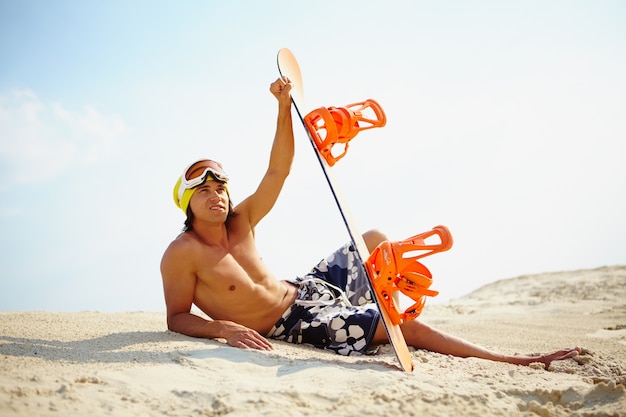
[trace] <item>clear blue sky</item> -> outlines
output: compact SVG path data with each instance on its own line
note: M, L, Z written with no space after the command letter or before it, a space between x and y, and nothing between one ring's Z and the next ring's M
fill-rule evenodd
M379 100L387 114L388 126L361 134L352 142L348 156L334 167L347 201L362 230L378 226L396 241L444 223L456 237L452 251L423 260L433 273L439 301L458 297L489 282L518 275L626 263L626 3L621 1L433 2L410 1L308 2L274 1L0 1L0 310L96 310L103 311L164 310L159 265L164 248L179 232L185 217L172 203L171 188L183 168L198 156L221 160L231 177L231 196L238 202L254 190L265 168L274 131L276 103L267 88L277 76L276 52L288 46L301 61L308 107L339 106L369 98ZM257 228L261 254L280 279L300 274L348 239L302 130L296 126L297 154L294 169L275 210Z

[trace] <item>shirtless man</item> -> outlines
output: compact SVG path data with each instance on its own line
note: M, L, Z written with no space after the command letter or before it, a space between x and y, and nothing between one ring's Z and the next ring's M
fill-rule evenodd
M352 261L349 245L331 256L330 260L343 256L340 267L325 261L316 267L316 275L291 282L276 279L259 256L255 241L255 227L274 206L291 168L294 154L294 142L291 113L290 85L279 79L271 84L270 91L278 100L277 126L267 170L256 191L234 208L227 189L228 179L220 164L209 160L200 160L186 169L174 188L174 201L187 215L184 231L169 245L162 258L161 269L167 312L167 325L170 330L190 336L204 338L223 338L232 347L271 350L272 346L267 337L299 343L308 343L344 354L363 353L368 347L389 342L374 304L351 305L343 291L354 292L345 285L355 285L357 277L345 277ZM540 361L548 366L552 361L570 358L580 353L580 348L565 349L539 356L507 355L491 351L440 331L415 320L400 325L408 345L450 355L481 358L524 365ZM363 235L370 252L386 237L380 231L370 231ZM344 272L343 282L330 285L324 283L329 270ZM193 303L212 319L206 320L190 312ZM294 323L306 321L299 318L308 318L310 322L301 330L295 330ZM372 302L360 292L358 299Z

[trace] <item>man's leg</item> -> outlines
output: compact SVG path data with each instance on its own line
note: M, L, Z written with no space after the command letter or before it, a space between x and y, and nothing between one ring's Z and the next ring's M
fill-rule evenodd
M552 361L568 359L577 355L583 350L579 347L564 349L540 356L529 356L507 355L489 350L454 336L433 328L417 320L402 324L401 328L407 344L419 349L424 349L439 353L462 357L475 357L490 360L522 365L528 365L534 362L541 362L548 366ZM378 230L370 230L362 235L370 253L383 241L388 240L385 234ZM388 339L382 323L379 323L372 344L379 344L388 343Z
M388 240L387 236L381 231L376 229L372 229L362 234L362 236L370 253L372 253L381 242Z
M348 243L343 246L321 261L305 276L309 278L318 278L323 280L343 291L352 305L365 305L373 302L368 281L364 270L357 262L356 251L351 243ZM377 230L371 230L363 234L363 237L367 247L371 251L377 247L386 237L383 233Z
M507 355L500 353L491 351L462 339L433 328L417 320L414 320L410 322L402 324L401 328L407 344L416 348L459 357L474 357L489 360L521 365L528 365L534 362L539 362L544 363L547 368L552 361L568 359L578 355L583 350L578 347L560 350L547 354L543 354L538 356L522 355ZM372 344L388 343L387 335L382 324L379 324Z

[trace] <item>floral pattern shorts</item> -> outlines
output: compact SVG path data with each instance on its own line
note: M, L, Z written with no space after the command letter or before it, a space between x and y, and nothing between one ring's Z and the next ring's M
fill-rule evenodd
M380 318L380 314L372 298L365 272L357 259L355 250L351 244L346 244L314 267L307 275L295 279L293 283L298 286L298 294L294 303L282 316L266 336L271 338L299 344L308 344L319 348L332 350L342 355L359 354L365 353L370 345L376 330Z

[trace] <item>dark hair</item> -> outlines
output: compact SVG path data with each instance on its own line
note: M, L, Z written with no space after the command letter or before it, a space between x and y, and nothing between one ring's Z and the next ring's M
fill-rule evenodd
M193 221L195 217L191 209L190 203L187 209L186 213L187 217L184 223L183 232L193 231ZM229 205L228 212L227 221L237 216L239 214L234 211L234 207L231 199L228 193L229 199Z

